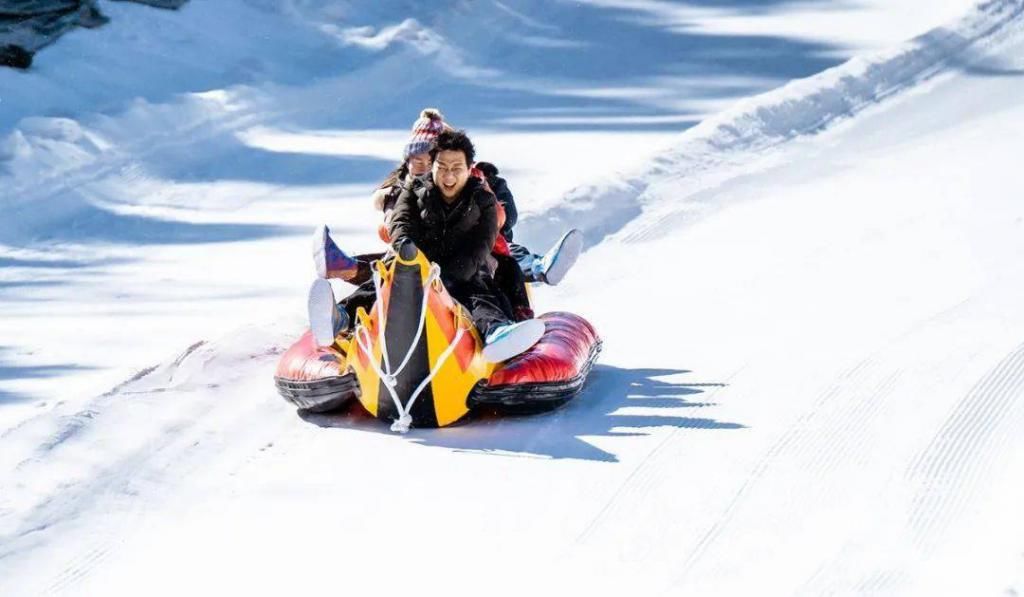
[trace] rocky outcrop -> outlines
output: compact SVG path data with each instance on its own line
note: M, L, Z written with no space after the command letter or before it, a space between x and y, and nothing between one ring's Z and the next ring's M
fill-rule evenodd
M30 67L35 53L58 39L62 35L75 27L95 28L105 24L110 20L103 15L94 0L4 0L0 5L0 66L26 69ZM177 9L188 0L117 0L135 2L161 8Z

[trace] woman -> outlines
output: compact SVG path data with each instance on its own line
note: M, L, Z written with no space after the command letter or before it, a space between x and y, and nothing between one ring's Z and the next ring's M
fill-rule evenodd
M429 188L431 167L433 162L430 152L437 137L441 132L451 127L444 122L442 114L437 109L427 108L422 111L412 128L413 135L403 148L403 162L390 173L373 194L373 202L376 209L384 212L384 221L378 230L385 243L388 219L398 197L404 188ZM359 286L371 279L371 262L385 258L386 253L367 254L350 257L340 250L331 238L327 227L321 224L314 233L313 244L314 262L319 279L337 278Z

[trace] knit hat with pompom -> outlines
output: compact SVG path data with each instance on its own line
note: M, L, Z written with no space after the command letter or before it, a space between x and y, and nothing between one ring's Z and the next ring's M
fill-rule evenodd
M439 134L445 130L451 128L444 120L442 113L434 108L426 108L421 112L419 117L412 126L412 137L404 147L403 160L407 160L411 156L428 152L432 149Z

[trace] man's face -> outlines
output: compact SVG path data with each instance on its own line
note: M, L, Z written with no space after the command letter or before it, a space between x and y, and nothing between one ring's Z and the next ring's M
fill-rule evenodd
M429 153L420 153L409 157L408 162L408 169L412 176L416 177L424 175L431 171L432 164L432 160Z
M442 196L449 201L455 200L466 184L471 173L463 152L454 150L442 150L437 153L433 166L433 177L435 186L440 189Z

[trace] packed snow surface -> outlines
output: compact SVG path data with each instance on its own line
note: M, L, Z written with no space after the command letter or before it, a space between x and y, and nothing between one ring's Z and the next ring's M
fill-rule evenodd
M227 1L189 3L175 14L104 2L113 23L102 30L73 32L39 54L31 72L0 71L0 513L0 594L399 594L754 594L1015 595L1024 589L1024 283L1024 185L1017 174L1024 136L1024 0L937 2L490 2L445 4ZM276 393L270 379L278 356L303 329L303 294L312 276L306 233L323 220L355 251L377 248L369 192L397 158L419 107L438 104L506 174L524 213L516 234L540 250L568 225L583 227L588 248L562 285L534 293L541 310L569 309L588 317L602 334L605 349L582 395L561 409L538 417L474 419L452 428L396 434L354 409L337 415L298 416Z

